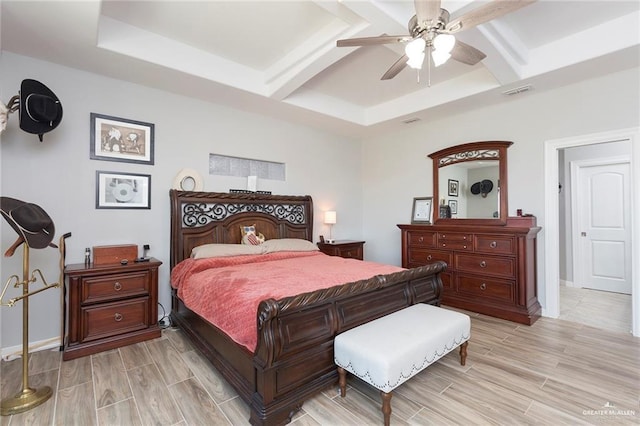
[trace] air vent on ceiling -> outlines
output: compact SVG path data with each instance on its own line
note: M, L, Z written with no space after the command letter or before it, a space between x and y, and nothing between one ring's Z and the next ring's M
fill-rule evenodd
M402 123L407 124L411 124L417 122L421 120L420 118L414 117L415 118L406 119L408 120L403 120Z
M525 92L526 92L532 89L532 85L525 85L523 86L518 87L502 92L503 96L504 95L510 96L519 94Z

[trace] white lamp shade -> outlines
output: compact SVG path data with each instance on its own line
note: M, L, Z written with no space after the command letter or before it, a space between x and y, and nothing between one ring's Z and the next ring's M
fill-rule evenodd
M414 69L421 69L424 61L425 56L425 52L420 53L413 56L410 56L406 63L410 67Z
M426 41L421 37L411 41L407 44L405 48L405 52L409 59L407 61L407 65L414 69L421 69L425 54L424 51L426 45Z
M434 64L437 67L447 62L447 61L451 56L450 54L443 51L437 50L432 51L432 56Z
M433 47L438 51L447 52L445 53L450 53L453 48L455 44L456 40L454 36L450 34L438 34L433 41Z
M336 224L336 211L325 211L324 216L324 223L327 224Z

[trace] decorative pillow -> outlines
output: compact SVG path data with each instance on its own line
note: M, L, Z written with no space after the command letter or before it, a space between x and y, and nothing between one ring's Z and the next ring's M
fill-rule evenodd
M303 239L298 239L286 238L284 239L273 239L266 241L262 244L263 250L264 248L264 253L269 253L281 251L316 251L320 249L311 242Z
M242 237L242 241L241 239L242 244L249 245L258 245L262 244L265 240L264 235L260 233L256 233L255 224L248 226L240 226Z
M261 246L234 244L207 244L192 248L191 257L195 259L201 259L213 257L223 257L245 255L252 255L261 254L265 251Z

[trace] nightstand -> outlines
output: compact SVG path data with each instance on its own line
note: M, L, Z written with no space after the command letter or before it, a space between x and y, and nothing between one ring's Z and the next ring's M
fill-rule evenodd
M148 262L131 262L126 265L115 264L111 265L73 264L65 267L66 307L65 342L63 360L68 360L160 337L161 331L157 323L158 268L163 263L152 257Z
M317 245L322 252L328 255L363 260L363 246L366 241L342 240L337 240L332 243L326 243L319 242Z

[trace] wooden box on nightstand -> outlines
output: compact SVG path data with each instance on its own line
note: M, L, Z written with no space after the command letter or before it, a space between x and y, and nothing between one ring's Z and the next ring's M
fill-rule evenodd
M324 253L333 256L339 256L345 258L351 258L363 260L363 246L366 241L342 240L337 240L332 243L323 242L325 243L319 242L318 245L319 249Z
M68 360L135 343L161 336L161 331L157 323L158 268L163 263L152 257L148 262L130 262L126 265L114 264L109 265L79 264L68 265L65 269L67 299L66 304L67 321L63 360Z

